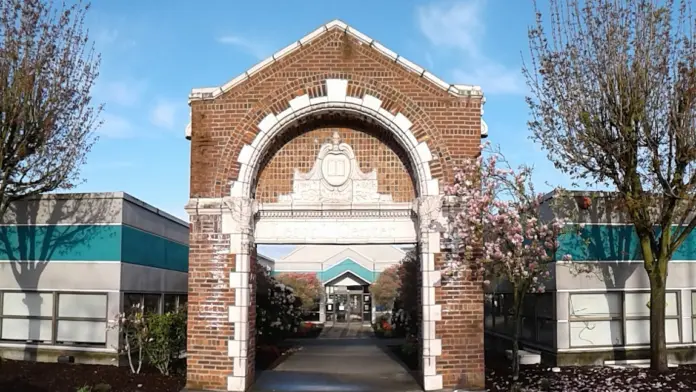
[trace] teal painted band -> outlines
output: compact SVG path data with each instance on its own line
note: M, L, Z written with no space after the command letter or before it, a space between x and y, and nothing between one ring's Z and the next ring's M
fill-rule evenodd
M62 262L123 262L184 272L188 272L188 247L184 245L132 227L123 225L57 225L49 226L0 226L0 260L20 260Z
M633 225L586 225L577 232L567 232L559 236L559 249L555 258L560 261L564 254L570 254L575 261L639 261L643 259L638 237ZM685 241L673 254L672 260L696 260L696 232L692 232L687 237ZM680 230L676 226L673 230Z
M0 227L0 259L15 260L50 261L84 261L89 260L120 261L121 226L90 225L54 226L6 226Z
M128 263L172 270L186 272L188 271L188 247L179 243L152 234L132 227L123 225L122 230L123 239L122 246L122 256L121 260Z

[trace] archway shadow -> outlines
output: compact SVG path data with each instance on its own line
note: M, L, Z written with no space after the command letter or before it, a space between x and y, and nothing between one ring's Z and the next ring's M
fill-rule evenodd
M44 335L41 317L44 304L44 297L32 293L44 289L51 291L56 287L41 287L40 283L42 275L51 261L100 261L87 259L93 246L92 240L97 239L102 240L116 236L117 232L113 230L104 230L104 222L120 213L120 208L116 208L119 199L96 197L89 194L73 194L69 195L45 195L18 201L12 204L3 218L0 228L0 258L5 260L0 266L4 271L8 263L17 286L24 294L23 303L26 307L26 314L29 318L27 336L23 360L34 361L38 358L38 342L55 343L55 336L57 329L52 326L49 340ZM54 302L53 310L57 309Z

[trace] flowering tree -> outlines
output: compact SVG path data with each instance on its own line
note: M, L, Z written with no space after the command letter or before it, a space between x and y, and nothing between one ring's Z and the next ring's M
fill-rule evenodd
M551 0L539 3L548 5L547 20L542 20L541 10L535 6L537 22L529 31L531 63L524 71L531 93L528 100L533 117L529 123L534 139L540 143L557 168L593 186L600 184L614 189L635 229L650 285L650 323L651 369L659 371L668 371L665 329L666 285L669 261L696 227L696 131L696 22L691 1L683 0L584 0Z
M392 308L399 289L401 285L401 282L399 276L399 269L400 265L397 264L389 267L382 271L377 279L370 287L370 291L372 295L374 304L378 306L382 306L388 309Z
M323 286L315 273L301 273L291 272L289 273L283 273L276 276L276 280L283 284L292 288L294 292L294 295L300 299L302 303L302 311L307 312L312 311L323 294Z
M559 245L557 240L565 222L555 218L545 222L540 219L541 194L535 194L531 179L532 169L524 165L514 171L498 151L492 151L491 155L485 159L481 156L467 161L456 173L454 183L446 188L446 193L453 204L454 212L450 215L449 230L446 234L454 248L448 257L445 272L446 277L453 278L470 272L487 284L493 281L504 281L511 286L513 297L513 381L516 382L519 376L518 342L521 327L520 318L522 304L527 293L543 293L546 289L544 283L550 276L548 265L555 260L556 251ZM570 256L563 256L568 261Z

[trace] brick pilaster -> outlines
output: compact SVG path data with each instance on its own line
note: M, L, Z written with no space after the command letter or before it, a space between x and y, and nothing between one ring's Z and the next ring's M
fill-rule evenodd
M467 278L449 281L435 290L436 303L441 304L442 310L441 321L435 322L435 333L442 343L442 354L437 361L437 373L443 375L443 387L455 389L459 388L469 390L485 390L484 349L483 290L481 283ZM435 264L439 269L444 265L444 254L436 254Z
M189 247L188 304L187 376L187 389L193 391L197 390L226 391L229 374L232 368L232 360L228 356L228 338L234 334L233 326L228 319L228 305L234 302L234 291L229 289L229 272L234 269L234 255L229 254L230 235L221 233L221 215L191 215L191 230Z

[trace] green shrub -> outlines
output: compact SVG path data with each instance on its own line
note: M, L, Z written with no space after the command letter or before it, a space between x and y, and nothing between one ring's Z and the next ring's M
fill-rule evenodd
M294 290L270 276L269 271L257 264L256 275L256 335L258 345L267 344L276 344L296 333L301 323L302 309L302 300L294 294Z
M162 314L150 314L146 316L147 332L147 338L144 346L148 362L159 370L163 375L169 375L173 363L185 349L186 345L186 313L182 311L175 311Z

